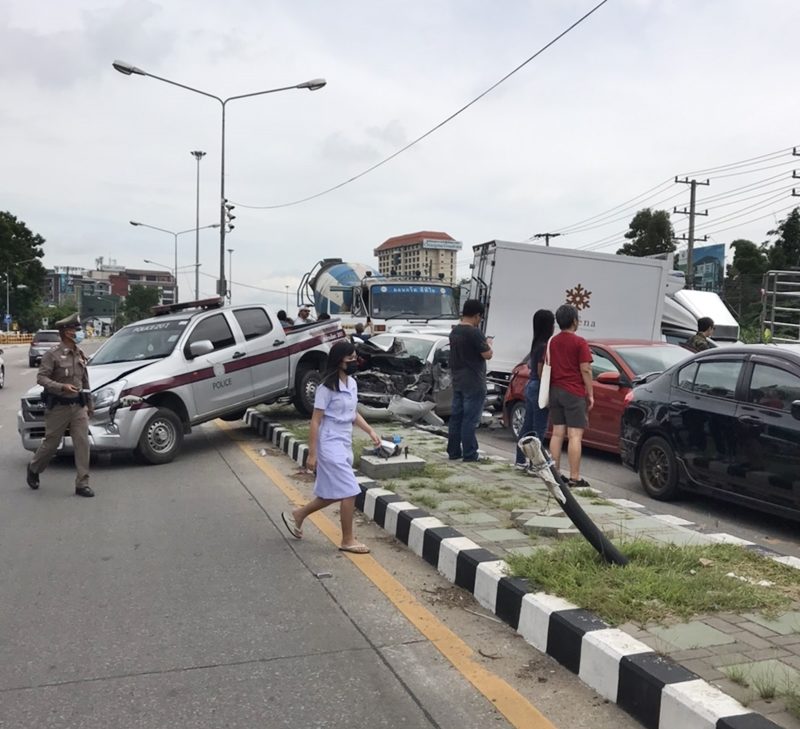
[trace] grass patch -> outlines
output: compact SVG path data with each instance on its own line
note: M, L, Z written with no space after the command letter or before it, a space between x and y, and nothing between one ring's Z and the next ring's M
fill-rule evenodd
M670 618L686 619L697 614L759 610L771 615L800 597L800 584L793 569L736 546L723 544L692 546L661 545L642 540L620 543L620 548L630 561L627 567L608 566L582 537L557 542L549 551L526 556L514 555L508 558L512 574L526 578L546 591L564 597L580 607L594 611L610 624L662 622ZM774 586L765 587L725 576L731 572L750 580L769 580ZM701 558L712 561L707 567L700 564Z
M794 717L800 719L800 687L794 686L789 686L782 697L786 706L787 711Z
M590 489L582 488L584 489L577 489L572 492L574 496L579 496L588 498L592 498L596 495L594 491Z
M416 499L416 505L423 506L432 509L436 509L439 505L439 500L431 495L425 494L420 494Z
M452 475L448 467L440 464L436 464L426 463L420 473L420 477L441 481Z
M291 423L283 425L295 438L303 443L308 444L309 440L310 429L310 425L303 425L296 423Z
M739 686L748 687L747 675L745 669L740 665L734 665L732 666L728 666L721 669L728 679Z

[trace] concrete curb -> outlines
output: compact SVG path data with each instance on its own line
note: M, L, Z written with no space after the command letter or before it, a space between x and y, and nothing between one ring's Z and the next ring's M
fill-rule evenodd
M507 576L504 561L432 515L361 475L358 479L362 492L356 499L357 508L455 584L469 591L479 603L513 628L532 646L558 661L604 698L617 704L648 729L778 729L779 725L749 709L671 659L660 656L644 643L605 623L597 616L558 597L541 592L532 592L526 580ZM302 466L306 464L308 446L294 438L289 431L256 410L247 410L244 422Z

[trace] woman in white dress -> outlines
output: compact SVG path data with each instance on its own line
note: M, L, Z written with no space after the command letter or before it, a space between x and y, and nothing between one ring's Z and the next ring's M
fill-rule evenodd
M354 424L368 434L376 446L380 444L380 438L357 411L357 385L352 375L356 370L356 355L354 346L348 341L338 341L331 347L324 376L316 391L313 415L311 421L307 467L316 473L314 492L315 498L302 507L282 513L282 518L289 532L297 539L302 538L302 522L311 514L331 504L339 502L342 534L340 550L360 554L369 553L369 548L356 540L353 531L353 520L356 496L361 492L353 471L352 428Z

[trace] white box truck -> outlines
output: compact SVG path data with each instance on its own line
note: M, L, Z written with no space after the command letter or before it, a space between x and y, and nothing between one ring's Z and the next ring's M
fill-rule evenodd
M487 336L493 336L494 357L488 362L489 379L502 384L508 381L511 371L529 353L532 315L537 309L546 308L554 311L564 303L574 304L581 315L580 334L586 338L614 338L658 340L662 338L661 329L667 284L672 267L672 259L640 258L493 240L473 247L474 256L470 297L480 299L487 306L482 328Z

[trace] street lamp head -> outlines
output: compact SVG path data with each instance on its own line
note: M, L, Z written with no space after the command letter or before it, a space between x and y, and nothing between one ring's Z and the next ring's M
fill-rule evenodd
M115 60L112 64L113 68L124 75L129 75L133 74L140 75L146 75L146 72L133 65L123 61Z
M140 226L141 224L140 222L134 221L132 220L128 222L133 226Z
M190 151L190 154L196 158L198 162L207 154L203 151L196 150L194 151Z
M311 91L318 90L326 86L327 82L324 78L317 78L298 84L295 88L302 89L307 89Z

